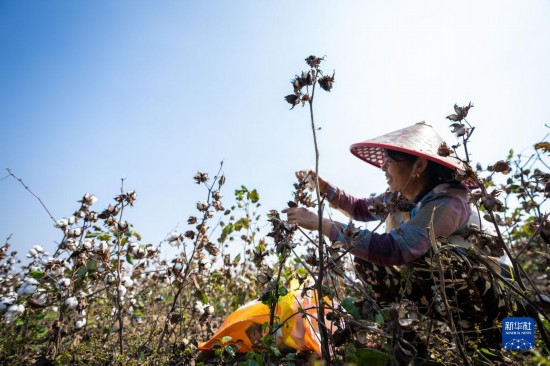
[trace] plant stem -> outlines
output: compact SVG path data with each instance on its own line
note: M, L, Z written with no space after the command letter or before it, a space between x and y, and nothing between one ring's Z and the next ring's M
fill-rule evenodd
M31 191L29 187L23 183L22 179L21 179L17 177L12 173L11 169L7 168L6 170L8 171L9 175L21 183L26 190L37 199L48 214L54 223L56 223L56 221L53 216L43 202L35 193Z
M171 314L174 312L179 297L182 291L186 284L187 279L192 268L190 262L193 258L196 252L199 243L199 239L202 239L202 235L197 235L194 242L193 249L191 255L186 262L187 264L184 274L183 274L180 286L175 295L168 314L165 320L164 324L157 348L157 352L159 352L162 346L163 342L168 326ZM208 190L207 201L210 205L211 194L216 181L219 177L223 167L223 161L221 161L219 170L211 186L209 186L205 183L204 183ZM209 212L205 211L200 225L204 225L208 219L208 213Z
M470 365L470 363L463 347L463 343L459 337L454 320L452 316L452 311L448 301L445 286L445 280L442 265L439 254L437 248L437 242L435 236L433 224L434 220L434 215L435 211L434 209L429 225L428 229L427 227L430 242L433 250L436 263L438 267L439 277L439 282L440 290L446 310L448 324L451 329L455 342L457 348L460 356L464 362L465 365Z
M325 270L324 265L324 248L323 225L323 206L321 203L321 197L319 189L319 151L316 136L313 108L313 102L318 72L316 69L316 78L312 88L312 93L309 102L311 125L314 142L315 154L315 188L318 205L318 221L319 243L318 253L319 255L319 271L316 283L316 287L318 299L318 323L320 335L322 355L328 366L331 362L328 334L325 324L325 318L324 314L325 308L323 292L323 279Z
M123 342L123 316L120 290L121 286L122 260L121 262L122 242L122 233L118 231L117 240L117 258L118 256L117 265L117 283L116 298L116 302L118 313L118 317L119 327L118 331L119 339L119 350L121 357L124 353ZM121 203L121 209L119 218L119 222L122 222L122 219L125 205ZM121 186L121 192L123 187L123 180Z

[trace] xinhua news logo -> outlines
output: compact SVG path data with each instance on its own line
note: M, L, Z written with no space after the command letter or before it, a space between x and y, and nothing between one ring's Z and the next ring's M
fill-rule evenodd
M535 324L533 318L525 317L509 317L502 320L502 347L511 350L529 350L535 346Z

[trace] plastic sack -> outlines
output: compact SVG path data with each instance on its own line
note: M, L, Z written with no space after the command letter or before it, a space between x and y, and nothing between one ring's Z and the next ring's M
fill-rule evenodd
M311 296L302 296L302 291L291 291L277 302L276 313L283 324L276 334L276 342L279 347L288 347L298 350L315 352L321 356L321 350L319 330L317 319L317 300L316 292L310 290ZM269 307L259 301L255 300L241 306L236 311L229 315L211 339L207 342L199 343L198 348L202 350L208 350L224 337L231 337L230 343L235 344L240 352L249 352L255 347L268 330L263 330L263 324L269 321ZM325 320L326 327L332 332L337 328L331 321ZM338 306L326 296L324 301L333 307ZM327 308L324 315L331 311Z

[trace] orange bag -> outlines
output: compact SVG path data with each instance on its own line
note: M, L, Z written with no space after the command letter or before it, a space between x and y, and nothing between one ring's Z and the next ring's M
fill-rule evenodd
M283 325L277 332L276 339L278 347L285 346L298 350L315 352L321 356L321 349L317 318L317 300L316 292L311 291L312 297L301 296L301 291L291 291L277 302L276 313ZM238 348L239 352L250 352L264 334L262 325L269 321L269 307L256 299L240 307L227 318L209 341L199 343L198 348L202 350L208 350L217 342L221 343L222 337L231 337L230 343L234 343ZM331 321L325 320L325 324L330 331L334 331L336 327ZM326 296L324 301L333 307L338 306ZM325 314L330 311L327 307Z

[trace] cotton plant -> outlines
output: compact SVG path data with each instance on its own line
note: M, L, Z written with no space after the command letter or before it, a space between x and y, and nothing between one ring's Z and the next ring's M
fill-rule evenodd
M28 340L27 344L38 342L41 346L26 354L53 360L65 360L71 354L82 337L93 336L94 341L88 343L98 357L109 352L126 357L136 357L137 346L132 339L149 340L147 347L158 350L160 355L168 353L166 347L184 334L204 341L224 315L239 303L229 299L239 293L242 301L251 299L258 285L253 281L227 281L232 278L245 278L252 268L246 267L246 274L241 266L245 259L245 254L231 258L225 251L230 243L242 242L253 248L255 231L253 224L260 216L242 218L234 217L237 210L244 210L243 202L252 199L257 203L258 195L255 190L246 192L237 205L226 209L222 190L226 179L221 170L214 176L199 172L194 178L205 194L191 208L184 228L171 231L162 242L156 245L145 243L126 219L126 213L139 197L135 191L122 192L102 209L96 207L100 201L91 193L83 194L74 213L57 219L52 218L54 230L58 230L61 238L51 254L47 252L44 245L36 245L27 252L29 262L19 271L12 269L18 262L16 254L10 254L6 244L0 250L0 321L10 325L0 331L0 336L26 322L32 327L43 327L43 332L27 332ZM227 224L240 222L241 228L220 239L221 219ZM164 245L180 249L174 258L162 258ZM202 320L198 329L193 314L198 315ZM4 337L6 341L15 344L16 338ZM224 298L218 301L215 297L223 292Z

